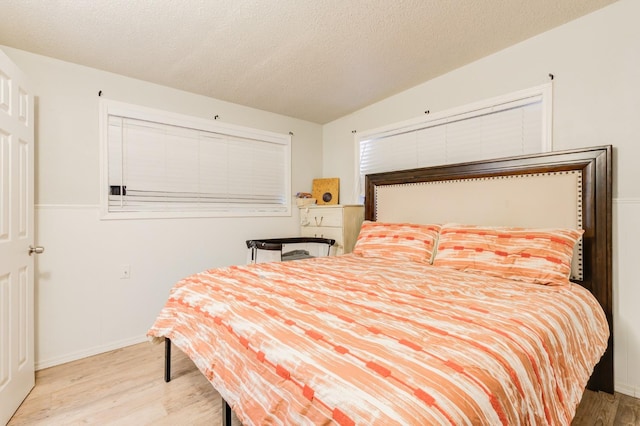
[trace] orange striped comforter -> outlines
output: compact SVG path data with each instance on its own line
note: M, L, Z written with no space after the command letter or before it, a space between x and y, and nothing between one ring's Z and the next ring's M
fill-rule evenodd
M226 400L244 424L338 424L342 425L439 424L570 424L592 369L606 349L608 330L605 316L592 294L577 285L550 287L470 274L424 264L345 255L281 263L267 263L221 268L193 275L176 284L148 335L155 338L170 337L175 345L185 352Z

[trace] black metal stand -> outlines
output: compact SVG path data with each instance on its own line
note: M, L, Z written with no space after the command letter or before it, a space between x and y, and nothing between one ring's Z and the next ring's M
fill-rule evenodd
M281 260L286 260L283 256L282 249L284 244L295 244L308 243L327 244L327 256L329 256L331 251L331 247L335 244L335 240L326 238L314 237L291 237L289 238L282 238L262 239L246 240L247 248L251 249L251 261L256 263L257 257L257 250L275 250L280 251L281 256ZM289 260L295 260L294 258Z

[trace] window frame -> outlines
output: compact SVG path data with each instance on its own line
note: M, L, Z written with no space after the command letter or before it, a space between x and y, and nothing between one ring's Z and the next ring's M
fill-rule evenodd
M354 150L355 154L354 199L362 203L364 196L364 178L361 174L361 142L419 131L428 127L433 127L469 117L481 116L494 108L499 109L506 104L510 104L524 102L528 99L540 98L541 110L541 131L540 152L552 152L552 83L549 82L541 85L455 107L435 113L430 113L419 117L356 133L354 137ZM444 162L443 164L452 164L455 162Z
M225 217L274 217L291 216L292 207L291 182L291 135L256 129L157 109L101 98L99 106L100 162L100 219L145 219L168 218L202 218ZM220 204L214 209L188 210L153 210L131 211L109 211L109 116L114 116L154 122L163 125L176 126L184 128L213 133L231 138L249 139L283 145L284 149L283 192L283 203L273 208L265 207L258 204L249 204L244 206Z

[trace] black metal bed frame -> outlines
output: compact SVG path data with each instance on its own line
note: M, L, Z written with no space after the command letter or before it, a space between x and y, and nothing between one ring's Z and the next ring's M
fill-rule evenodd
M166 383L170 382L171 378L171 340L165 337L165 352L164 379ZM222 426L232 426L232 411L230 407L226 401L221 396L222 406Z

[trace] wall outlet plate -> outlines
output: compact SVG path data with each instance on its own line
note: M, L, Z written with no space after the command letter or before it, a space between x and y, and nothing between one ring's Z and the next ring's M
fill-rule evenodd
M126 264L124 264L120 266L120 279L129 279L130 277L130 265Z

